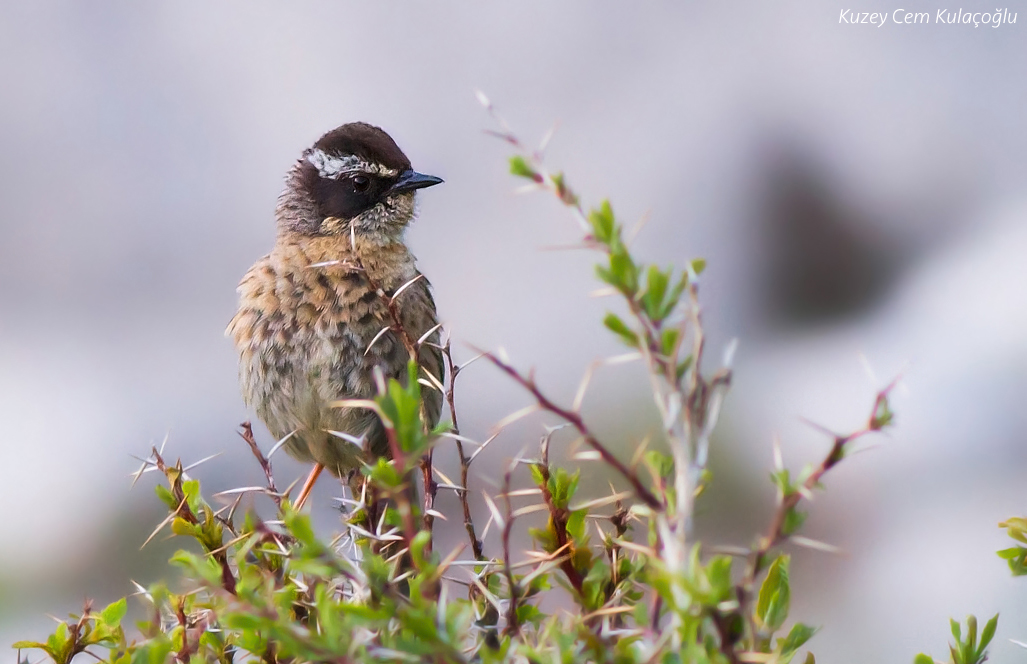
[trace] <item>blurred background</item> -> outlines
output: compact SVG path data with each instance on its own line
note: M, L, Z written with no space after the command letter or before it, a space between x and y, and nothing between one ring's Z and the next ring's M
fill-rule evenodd
M592 255L543 249L575 240L577 227L549 196L518 196L506 168L507 147L481 131L493 125L472 94L480 87L522 137L533 142L558 123L546 157L592 203L608 195L624 221L650 217L636 244L640 256L667 266L703 255L710 263L702 284L713 366L730 339L739 339L735 380L714 445L712 496L700 506L699 526L711 542L745 546L767 525L775 497L767 477L775 435L793 469L822 458L829 442L800 417L843 432L861 425L877 388L902 371L896 426L872 453L858 455L829 474L804 533L843 548L841 557L798 549L792 570L794 618L824 627L810 645L822 662L908 662L919 649L943 654L950 616L1002 614L992 660L1024 656L1008 639L1027 640L1027 590L993 553L1007 544L997 521L1027 512L1027 408L1027 187L1027 47L1025 18L1004 26L838 24L842 5L822 1L650 3L521 0L516 3L190 2L2 3L0 10L0 418L6 427L0 460L0 501L7 505L0 535L0 639L38 638L87 595L106 602L158 578L173 541L138 548L162 515L148 474L130 491L134 460L167 437L166 456L192 461L224 451L196 473L211 490L261 482L260 472L234 430L247 417L236 384L236 357L222 330L234 311L238 278L274 242L273 210L284 174L303 149L329 128L358 119L384 126L421 171L445 177L446 185L420 193L421 215L408 235L462 359L472 356L466 344L505 349L519 367L535 366L547 391L568 402L590 361L622 350L599 323L609 302L593 298ZM602 370L586 402L586 415L628 457L631 445L654 428L639 366ZM461 375L458 397L464 433L478 437L528 398L481 363ZM538 437L541 423L528 421L499 439L471 482L486 489L489 471ZM312 504L323 528L334 526L331 482L322 482ZM307 470L282 456L275 459L281 487Z

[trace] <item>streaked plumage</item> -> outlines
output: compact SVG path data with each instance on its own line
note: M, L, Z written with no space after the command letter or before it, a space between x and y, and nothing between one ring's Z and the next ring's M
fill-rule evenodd
M391 331L379 336L379 332L392 324L386 298L419 275L414 258L403 242L403 232L414 216L414 190L441 181L411 172L409 162L385 131L356 122L328 133L306 152L289 173L277 210L278 237L271 253L257 261L239 284L239 309L227 329L240 355L240 379L244 398L278 439L295 432L284 448L297 459L322 464L338 477L346 477L367 456L387 455L388 447L381 424L371 411L333 407L329 404L340 399L369 398L375 394L374 369L379 366L385 376L405 380L409 355L400 337ZM415 340L437 324L436 310L427 280L422 277L401 292L396 301L405 330ZM441 380L443 372L441 352L425 343L420 354L421 367ZM423 388L425 412L432 427L439 418L443 396L436 390ZM328 432L332 431L366 437L365 451ZM438 343L437 331L428 337L429 343Z

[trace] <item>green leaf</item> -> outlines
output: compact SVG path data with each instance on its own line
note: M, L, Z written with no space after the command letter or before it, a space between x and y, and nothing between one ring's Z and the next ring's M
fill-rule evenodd
M509 160L510 173L515 176L530 179L536 181L541 181L541 177L528 163L523 157L519 155L511 156Z
M637 348L639 344L639 339L637 334L627 326L628 325L615 314L608 312L603 321L604 325L610 330L619 336L624 343L633 348Z
M691 265L692 270L694 274L699 275L705 270L707 263L704 258L697 258L692 260Z
M597 593L601 592L610 580L611 576L611 571L608 565L601 560L597 560L588 570L584 580L586 590L594 586ZM599 608L602 602L598 594L592 598L598 601L590 608Z
M579 540L576 546L581 546L584 544L580 541L585 537L585 518L588 511L584 509L572 511L567 521L566 530L575 540Z
M430 532L426 531L420 531L415 536L411 543L410 550L414 560L419 567L423 567L426 562L424 554L426 546L431 542L432 536Z
M914 659L914 664L934 664L933 658L923 653L919 653Z
M634 298L638 290L638 268L626 250L622 247L618 250L612 249L608 258L609 262L609 268L600 265L596 266L597 277L613 286L627 297Z
M795 487L791 480L789 471L786 467L782 469L772 472L770 476L773 483L779 490L783 498L786 497L795 492Z
M397 487L403 482L403 478L392 463L386 457L379 457L372 466L368 466L369 470L369 476L377 485L385 487Z
M784 639L779 640L779 647L785 656L792 654L802 646L816 633L817 629L813 627L800 623L796 623L792 628Z
M787 536L793 534L801 528L808 514L793 507L786 511L783 523L781 529L782 535Z
M163 664L168 661L168 657L173 647L172 641L163 635L149 643L148 642L146 651L148 658L149 664Z
M100 615L103 622L107 625L113 627L119 626L122 619L125 615L127 611L127 602L126 598L122 598L112 603L102 610Z
M566 508L569 502L573 497L579 482L580 476L580 471L571 474L561 467L556 467L552 469L548 484L548 488L555 506L559 509Z
M784 554L777 557L770 567L760 589L757 605L757 617L761 624L771 631L778 629L784 622L788 614L790 602L790 594L788 572L790 556Z
M171 524L171 530L175 535L196 537L200 531L199 527L190 523L181 517L175 517Z
M610 204L608 200L604 200L599 207L592 210L589 214L589 220L592 224L593 234L596 240L604 244L609 244L613 239L616 227L615 218Z
M536 485L540 487L545 484L545 475L543 467L539 464L532 464L530 467L530 471L533 479Z
M213 558L205 556L200 556L183 550L179 550L171 557L170 562L181 566L191 575L196 578L201 579L212 585L216 585L220 583L221 573L221 568Z
M571 189L567 186L565 177L562 171L554 174L550 175L550 180L555 190L561 201L568 205L574 205L578 203L578 198Z
M312 545L317 543L316 537L312 528L309 517L298 512L288 512L285 516L286 525L289 531L301 544Z
M661 350L662 354L668 357L671 357L677 344L680 334L680 330L676 328L670 328L663 330L661 336Z
M970 662L974 659L973 656L976 650L977 630L977 621L975 616L971 615L967 617L967 640L963 648L963 656L965 661Z
M1012 538L1022 543L1027 544L1027 519L1018 517L1016 518L1011 518L999 523L999 527L1007 529L1007 534Z
M982 655L983 656L986 648L993 638L996 630L999 614L997 614L987 622L981 634L979 647L976 654L978 661L983 661Z
M28 641L18 641L13 644L11 648L18 649L27 649L31 648L44 649L46 648L46 644L38 642Z
M650 450L645 453L644 458L648 467L654 476L654 480L668 477L672 474L674 466L673 458L656 450Z
M879 399L874 412L871 418L869 428L875 431L880 430L893 423L894 418L894 414L890 409L887 397Z
M671 290L659 314L660 319L664 319L672 313L679 303L682 294L688 283L688 275L686 271L681 276L679 280Z
M62 622L58 626L53 634L48 637L44 648L58 664L62 664L65 659L64 653L69 645L69 640L68 627L67 623Z
M657 266L654 265L649 267L647 274L645 291L642 297L641 302L644 309L651 320L660 321L660 314L663 308L663 304L670 278L670 271L664 272L660 270Z
M518 606L516 611L518 620L522 623L528 623L536 625L540 624L545 616L536 606L529 604L522 604Z
M706 572L710 584L716 593L726 598L733 590L731 575L731 571L733 560L731 556L723 555L716 555L709 560L706 567Z
M155 486L155 492L158 497L169 509L174 510L178 508L178 503L171 492L166 486L159 484Z
M689 355L679 364L676 370L676 377L679 382L682 379L687 371L692 367L693 360L693 356Z

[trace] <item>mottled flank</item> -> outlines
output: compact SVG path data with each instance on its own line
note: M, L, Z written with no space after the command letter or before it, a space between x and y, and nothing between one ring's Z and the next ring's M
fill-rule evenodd
M239 285L240 307L227 329L240 354L240 377L244 399L278 439L295 432L284 448L299 460L320 463L342 478L358 467L364 458L388 454L388 446L382 426L372 411L330 406L334 401L375 396L374 369L379 366L385 377L405 380L409 355L400 336L392 331L377 335L393 323L387 300L399 288L419 275L413 257L401 238L414 213L413 191L377 200L354 217L325 216L316 192L306 188L297 166L291 174L277 210L279 233L275 248L251 268ZM436 324L436 310L427 279L419 278L395 299L406 333L415 341ZM427 344L438 344L437 330L420 350L421 369L443 379L441 352ZM425 409L431 427L438 422L443 396L436 390L423 386ZM378 143L349 150L362 159L381 154ZM328 432L333 431L367 439L363 449ZM384 292L375 292L372 282Z

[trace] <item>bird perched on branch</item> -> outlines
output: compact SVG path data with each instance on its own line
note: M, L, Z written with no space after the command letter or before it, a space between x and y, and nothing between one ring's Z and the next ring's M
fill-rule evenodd
M345 480L367 460L388 455L389 447L382 423L372 410L332 406L338 400L372 398L376 393L374 371L405 382L414 339L419 366L441 382L443 361L439 349L436 310L427 280L420 274L404 241L404 232L415 216L415 191L441 183L442 179L414 171L408 158L386 132L366 123L350 123L327 133L305 152L289 172L276 209L277 237L273 250L252 266L239 284L239 307L227 330L240 354L240 380L244 399L279 440L289 436L284 450L299 460L315 464L295 503L299 509L323 468ZM422 411L429 427L437 424L442 402L441 391L425 388Z

